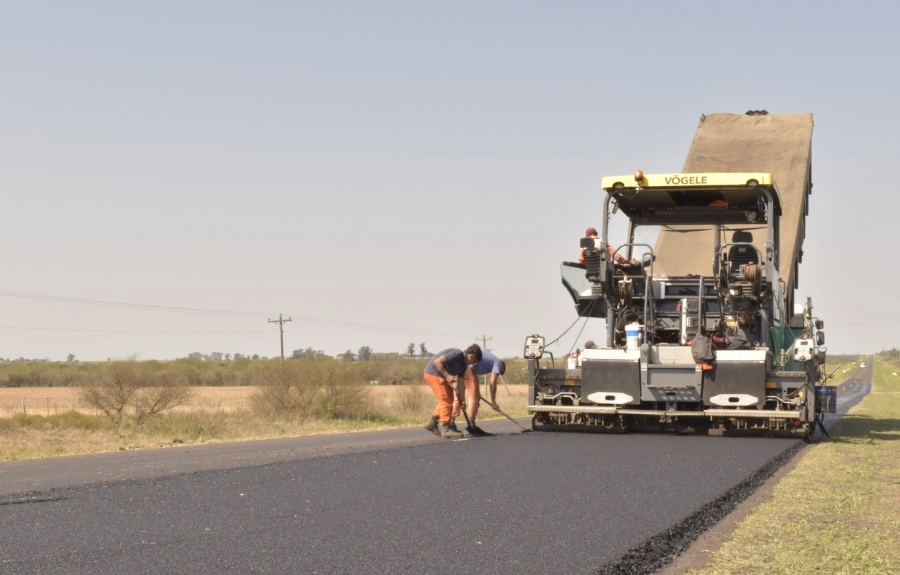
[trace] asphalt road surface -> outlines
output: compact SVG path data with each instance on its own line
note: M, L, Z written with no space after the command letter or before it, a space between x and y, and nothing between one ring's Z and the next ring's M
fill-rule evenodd
M440 440L422 429L410 429L8 462L0 463L0 573L19 574L328 574L361 573L422 574L479 573L649 573L734 507L803 446L802 440L639 434L522 433L507 420L482 425L497 436L453 441ZM868 390L868 380L850 390L856 399Z

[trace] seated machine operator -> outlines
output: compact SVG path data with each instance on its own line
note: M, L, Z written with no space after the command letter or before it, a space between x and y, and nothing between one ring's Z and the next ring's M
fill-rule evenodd
M615 246L608 242L608 250L610 261L614 261L614 263L621 264L639 265L641 263L637 260L629 260L621 253L616 251ZM601 245L601 240L599 239L597 230L593 227L588 227L585 232L585 237L594 237L595 246L598 250ZM584 265L585 262L583 250L579 250L579 254L578 263Z

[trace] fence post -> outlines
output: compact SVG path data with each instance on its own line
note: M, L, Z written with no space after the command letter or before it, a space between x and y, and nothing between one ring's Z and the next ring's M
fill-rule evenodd
M24 416L26 414L25 399L26 398L22 397L22 410Z

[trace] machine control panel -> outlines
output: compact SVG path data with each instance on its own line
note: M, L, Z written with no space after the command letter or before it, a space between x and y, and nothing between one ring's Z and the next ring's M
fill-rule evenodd
M794 361L801 362L807 362L812 359L814 352L814 341L810 339L799 339L794 341Z
M524 359L538 359L543 356L545 339L543 337L537 334L527 337L524 348Z

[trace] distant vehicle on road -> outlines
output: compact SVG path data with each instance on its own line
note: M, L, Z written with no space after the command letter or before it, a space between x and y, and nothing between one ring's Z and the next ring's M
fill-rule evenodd
M860 368L864 368L866 367L866 363L864 362L860 362Z

